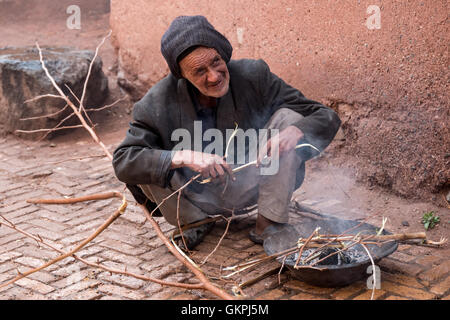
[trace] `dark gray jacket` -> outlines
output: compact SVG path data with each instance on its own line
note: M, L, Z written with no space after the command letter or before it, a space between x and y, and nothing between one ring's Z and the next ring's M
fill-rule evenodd
M178 128L186 128L193 135L194 122L198 118L188 91L187 80L183 79L178 80L170 74L153 86L143 98L134 105L132 122L124 140L117 148L114 153L113 166L118 179L130 185L145 184L154 184L166 188L169 176L172 155L171 150L179 142L171 140L172 131ZM321 150L327 147L334 137L340 125L340 119L333 110L317 102L305 98L300 91L290 86L270 71L268 65L262 60L254 60L245 59L229 61L228 68L230 75L230 88L227 94L221 98L217 107L217 127L226 138L226 129L234 129L236 122L243 131L250 128L262 129L273 113L280 108L289 108L299 113L305 117L295 125L304 132L306 142L312 143ZM305 161L314 154L310 153L302 155Z

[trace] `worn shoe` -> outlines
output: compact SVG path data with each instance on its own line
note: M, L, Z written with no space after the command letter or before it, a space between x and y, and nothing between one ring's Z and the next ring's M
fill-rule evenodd
M183 237L186 243L187 249L185 246L181 235L177 235L176 240L177 238L177 244L182 250L187 251L193 250L196 246L202 242L206 235L210 233L213 228L216 222L214 221L183 231Z
M262 245L264 241L263 234L260 235L256 234L255 229L251 229L249 233L249 239L256 244L258 244Z
M255 229L250 230L249 235L249 239L255 243L256 244L263 244L265 239L271 235L272 235L279 232L295 232L295 228L290 224L286 223L276 223L265 228L265 229L261 235L256 234Z

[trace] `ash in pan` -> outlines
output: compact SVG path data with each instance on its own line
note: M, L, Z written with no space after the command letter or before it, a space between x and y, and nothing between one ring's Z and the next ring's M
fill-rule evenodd
M364 262L369 259L367 255L362 251L354 247L335 254L316 264L319 265L335 265L339 266L345 264L350 264ZM311 265L315 263L333 253L339 250L335 248L325 248L321 250L316 252L316 249L307 249L302 252L302 256L300 260L299 265ZM295 265L299 253L296 252L286 257L285 264L290 265ZM279 258L279 260L282 264L283 258ZM303 261L308 258L308 261L304 264Z

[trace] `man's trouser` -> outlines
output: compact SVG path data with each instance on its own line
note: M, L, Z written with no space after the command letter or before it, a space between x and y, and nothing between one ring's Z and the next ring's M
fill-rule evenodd
M288 223L288 206L295 187L297 171L302 164L302 160L294 150L279 156L279 171L273 175L261 175L261 169L253 165L235 173L236 181L229 179L226 185L214 182L203 185L202 193L196 193L194 188L184 188L179 204L179 217L181 225L192 223L206 218L210 215L222 214L227 215L258 203L258 213L270 220L280 223ZM143 192L150 200L159 204L162 200L185 184L189 180L176 169L170 181L170 188L164 188L148 184L140 185ZM299 121L303 116L287 108L281 108L274 113L264 128L269 129L277 129L281 132L285 128ZM177 193L165 201L159 209L166 220L173 225L177 226L177 210L178 198ZM261 136L259 141L267 141L267 137ZM232 168L240 165L231 165Z

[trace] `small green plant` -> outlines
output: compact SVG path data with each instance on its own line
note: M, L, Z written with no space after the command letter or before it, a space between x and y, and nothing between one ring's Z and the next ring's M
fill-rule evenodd
M440 217L434 215L434 211L431 211L424 214L422 218L422 225L423 223L426 230L433 229L437 223L438 224L440 221Z

